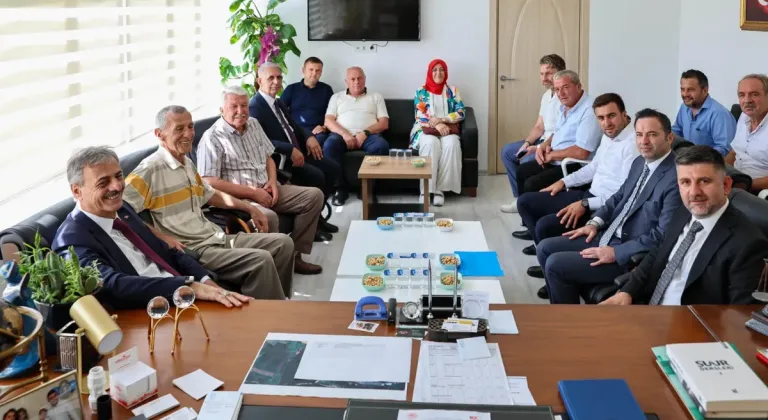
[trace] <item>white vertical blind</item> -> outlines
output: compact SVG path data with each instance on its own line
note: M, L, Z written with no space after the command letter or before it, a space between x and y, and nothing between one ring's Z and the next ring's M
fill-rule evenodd
M203 68L216 62L202 58L204 29L201 0L0 0L0 180L0 204L37 185L61 174L72 151L83 146L105 144L119 146L153 129L155 111L171 103L183 105L191 110L211 100L211 69Z

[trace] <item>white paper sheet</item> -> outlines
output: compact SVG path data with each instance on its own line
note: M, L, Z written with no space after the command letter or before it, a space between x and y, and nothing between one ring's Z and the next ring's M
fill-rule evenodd
M491 357L483 359L464 361L459 354L457 344L453 343L440 343L423 341L421 346L413 397L413 402L424 402L495 405L512 405L509 395L509 386L497 342L488 344Z
M197 401L204 397L210 392L213 391L223 385L223 382L213 377L199 368L195 371L182 377L173 380L172 383Z
M336 386L325 386L319 382L316 386L300 386L259 383L249 380L249 373L258 371L255 366L258 357L258 353L238 391L247 394L330 398L390 400L405 401L407 396L407 386L403 386L401 390L386 386L373 389L356 387L345 388ZM399 356L408 361L406 365L410 376L410 365L412 340L408 338L349 336L342 336L299 334L269 333L259 352L265 348L265 344L270 341L299 341L307 343L317 340L321 341L338 340L355 343L370 340L402 340L408 343L406 352L405 347ZM371 362L376 364L378 355L371 355Z
M462 297L462 316L467 318L484 319L488 319L489 315L489 309L490 295L488 291L477 291L465 290Z
M515 405L535 406L536 403L529 389L526 377L522 376L508 376L509 394Z
M491 420L491 416L490 413L485 413L465 411L441 410L399 410L397 420Z
M380 337L365 337L361 340L352 341L343 336L339 336L332 339L313 340L308 343L294 378L302 379L336 381L373 382L393 382L408 383L410 376L410 352L412 345L411 340L395 339Z
M469 360L486 358L490 357L490 352L485 337L481 336L462 339L456 341L458 347L459 353L463 360Z
M519 333L512 310L502 310L500 311L490 311L489 316L489 326L491 334L517 334Z

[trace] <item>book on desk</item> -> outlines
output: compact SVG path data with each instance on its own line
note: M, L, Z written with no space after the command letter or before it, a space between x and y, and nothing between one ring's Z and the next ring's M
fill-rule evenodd
M702 420L714 418L768 419L768 389L749 367L733 345L729 343L717 342L713 343L698 343L676 344L652 348L658 365L688 410L694 420Z
M633 395L627 383L622 379L592 379L590 380L561 380L558 384L558 388L568 414L571 420L645 420L646 417Z

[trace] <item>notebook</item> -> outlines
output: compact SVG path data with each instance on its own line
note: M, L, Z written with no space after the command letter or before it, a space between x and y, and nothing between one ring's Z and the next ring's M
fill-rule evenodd
M460 260L459 273L466 277L503 277L504 273L500 265L496 251L484 251L480 252L464 251L456 251L455 253L459 256Z
M571 420L645 420L646 416L635 399L627 383L621 379L595 379L593 380L561 380L558 385L559 391L567 412Z

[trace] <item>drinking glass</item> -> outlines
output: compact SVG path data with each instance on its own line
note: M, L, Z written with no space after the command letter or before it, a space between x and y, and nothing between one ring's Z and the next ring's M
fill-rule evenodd
M412 149L407 149L404 151L405 155L405 159L409 159L408 160L412 157Z
M424 226L427 227L432 227L436 226L434 224L435 220L434 213L426 213L424 219Z
M397 158L398 149L390 149L389 152L389 156L391 160Z
M414 216L411 214L407 214L405 215L405 219L404 226L407 227L412 227L414 222Z
M403 150L399 149L398 151L397 149L397 159L401 160L405 159L405 150Z
M403 227L404 218L404 214L402 213L395 213L394 216L395 227Z
M424 222L424 216L419 214L414 216L414 225L417 227L422 227Z

